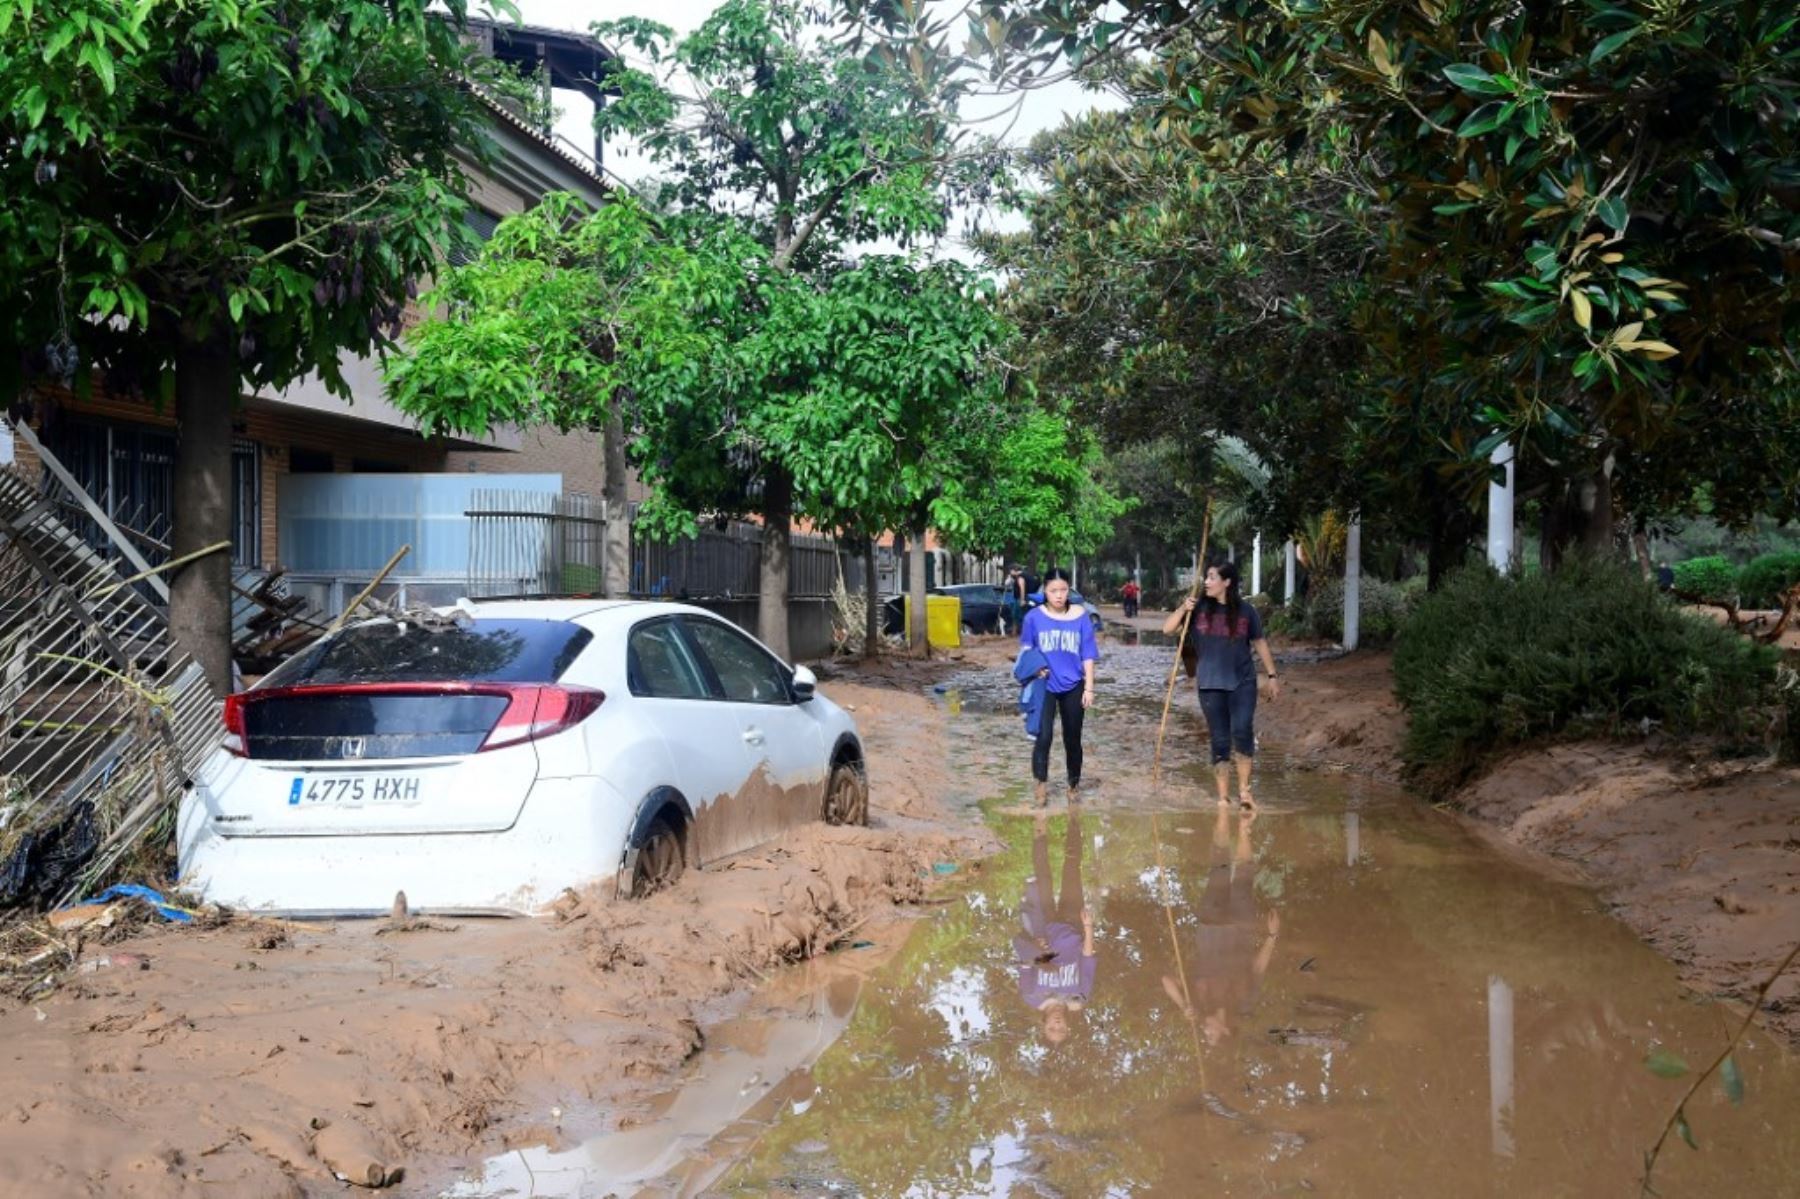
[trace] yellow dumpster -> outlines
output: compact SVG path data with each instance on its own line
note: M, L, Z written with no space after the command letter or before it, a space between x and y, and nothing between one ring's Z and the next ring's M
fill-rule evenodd
M927 642L931 647L948 649L961 647L961 602L958 597L927 595L926 603ZM903 611L903 627L909 640L912 626L911 595L905 597Z

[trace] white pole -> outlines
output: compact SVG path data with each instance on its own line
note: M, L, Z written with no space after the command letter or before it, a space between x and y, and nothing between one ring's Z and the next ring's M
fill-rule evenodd
M1133 580L1141 586L1141 552L1134 552Z
M1346 849L1346 866L1354 868L1360 860L1360 814L1354 811L1344 813Z
M1283 606L1292 606L1297 583L1297 547L1295 541L1289 539L1286 543L1284 551L1284 595Z
M1343 595L1344 608L1343 617L1343 645L1346 650L1356 650L1359 641L1360 603L1361 522L1359 516L1351 520L1347 534L1345 571Z
M1504 442L1494 448L1491 458L1492 465L1503 468L1503 482L1490 483L1488 498L1488 521L1487 542L1488 562L1503 575L1512 569L1514 534L1515 466L1513 447L1510 443Z
M1262 593L1262 549L1260 531L1254 534L1253 544L1251 594L1257 595Z
M1076 554L1071 550L1070 563L1071 591L1078 590L1078 563Z
M1514 1154L1514 1025L1513 992L1505 980L1497 976L1489 976L1487 1000L1490 1084L1490 1123L1492 1152L1497 1156L1511 1158Z

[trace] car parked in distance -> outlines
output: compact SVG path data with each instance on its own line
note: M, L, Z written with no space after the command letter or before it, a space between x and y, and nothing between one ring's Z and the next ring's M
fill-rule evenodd
M956 597L961 602L961 625L970 634L999 634L1002 630L1003 590L996 584L957 584L929 589L928 595ZM904 631L904 596L892 596L883 603L883 629L887 635L901 635Z
M702 609L671 603L554 600L469 603L419 619L379 619L354 624L312 646L225 704L226 745L205 764L181 806L177 841L183 882L227 906L317 916L386 913L400 890L417 911L526 914L542 910L564 891L613 879L619 889L640 895L671 884L683 871L773 839L807 821L866 823L867 787L862 747L852 717L816 690L811 671L786 664L743 631Z

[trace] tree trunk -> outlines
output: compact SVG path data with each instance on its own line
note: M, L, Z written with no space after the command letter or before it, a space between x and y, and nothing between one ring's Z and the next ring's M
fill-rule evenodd
M925 549L925 534L922 529L909 540L910 577L908 593L911 597L911 621L909 633L909 646L916 653L929 656L927 629Z
M237 388L236 364L227 351L183 344L176 351L176 414L178 432L172 495L174 514L170 553L177 558L230 538L232 529L232 420ZM230 553L218 551L178 569L170 577L170 627L180 645L200 665L213 689L221 697L232 692Z
M1650 547L1646 531L1641 526L1634 529L1632 537L1632 544L1639 562L1642 577L1647 583L1653 580L1655 571Z
M1579 546L1589 555L1597 557L1611 554L1614 542L1614 520L1609 461L1590 478L1581 482L1577 487L1578 506L1576 510L1579 529Z
M867 540L865 551L864 580L865 602L865 658L872 658L879 653L882 636L882 608L879 590L879 575L877 558L878 546L876 538L872 537Z
M605 422L602 435L603 465L603 494L606 520L603 553L603 584L605 597L624 598L630 594L630 526L627 482L628 474L625 451L626 438L622 416L615 411Z
M759 574L758 637L770 649L784 660L790 660L788 628L788 597L792 515L792 478L783 467L770 466L765 473L763 504L764 522Z

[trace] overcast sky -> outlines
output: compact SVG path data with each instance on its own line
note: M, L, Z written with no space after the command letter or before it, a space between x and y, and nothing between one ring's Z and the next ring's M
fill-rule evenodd
M669 26L679 34L693 30L718 4L711 0L517 0L525 23L585 33L592 22L634 15L645 16ZM1078 113L1094 107L1112 107L1109 98L1085 91L1069 80L1030 91L1018 103L1017 115L983 122L978 129L984 134L1006 134L1006 141L1020 145L1037 132L1060 124L1066 114ZM558 92L557 103L564 111L556 132L584 150L592 149L591 106L579 95ZM628 145L607 145L606 168L628 182L649 172L651 164ZM992 115L1014 103L1016 98L979 100L980 107L965 106L964 119L973 120ZM1016 220L989 218L984 224L1016 227Z

